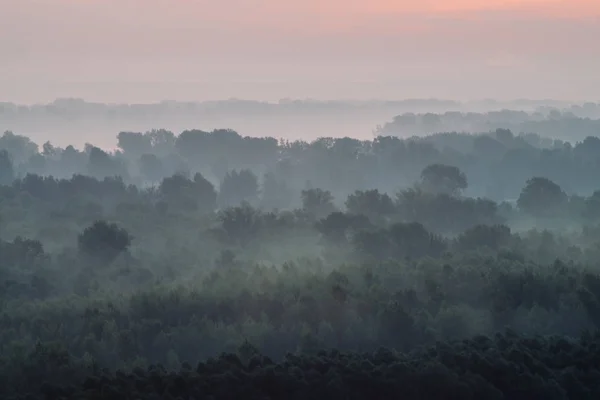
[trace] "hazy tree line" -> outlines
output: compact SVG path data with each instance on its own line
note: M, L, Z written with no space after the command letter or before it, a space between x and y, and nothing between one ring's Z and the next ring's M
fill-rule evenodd
M600 305L600 185L594 179L600 155L596 136L579 143L557 142L550 148L504 129L480 135L440 134L418 139L379 137L371 141L326 138L313 142L281 142L271 138L245 138L232 131L186 131L177 136L163 129L144 133L119 133L119 151L110 153L90 145L82 150L35 144L25 137L6 132L0 141L0 395L57 398L118 398L127 395L144 398L203 398L397 398L399 391L407 398L475 399L598 398ZM510 190L513 197L484 197L482 187Z
M419 179L424 168L433 164L457 166L469 179L464 195L488 198L498 202L516 200L527 180L536 176L548 178L559 185L569 194L590 195L597 189L596 178L600 170L600 139L592 135L575 142L551 139L534 134L516 134L506 129L497 129L491 132L478 134L446 133L403 139L393 136L379 136L371 140L322 138L311 142L278 140L274 138L244 137L231 130L200 131L196 130L185 131L178 135L166 130L154 130L146 133L122 132L118 135L118 151L108 152L90 144L80 150L70 146L61 149L48 142L39 147L26 137L7 132L0 139L0 148L8 152L12 168L4 168L1 178L6 182L32 174L68 178L78 173L99 178L121 176L125 183L143 187L157 185L162 179L178 174L191 177L198 172L216 187L220 186L227 174L250 170L269 201L264 207L287 208L297 207L300 191L310 188L326 188L340 201L356 190L378 189L390 193L409 188ZM8 163L7 155L0 162Z
M509 129L515 132L537 133L545 137L542 141L535 135L529 135L529 142L535 146L554 147L551 137L567 141L578 140L583 140L587 137L597 135L600 128L600 106L593 103L588 103L583 106L573 106L567 109L559 109L548 107L540 107L534 113L520 110L507 110L491 111L482 113L472 112L449 111L442 113L405 113L397 116L391 121L376 129L378 134L405 137L413 135L426 135L432 132L450 131L457 132L477 132L492 131L498 129Z
M65 146L72 144L80 147L89 141L102 148L115 148L114 133L120 130L139 132L161 126L178 132L201 125L209 130L227 126L251 136L273 136L293 140L297 139L312 140L325 136L349 136L369 140L374 129L378 135L406 137L428 135L434 132L467 132L472 133L493 131L498 128L507 128L516 133L531 132L568 141L579 141L598 134L598 121L600 117L600 103L573 104L566 102L546 100L519 100L504 102L490 100L465 102L430 99L411 99L395 101L328 101L283 99L277 102L267 102L233 99L223 101L191 102L166 101L146 104L109 104L90 102L79 99L58 99L50 103L26 105L0 102L0 132L12 130L42 141L51 136L55 145ZM379 123L390 121L379 128Z
M506 116L506 110L523 110L534 113L533 119L550 113L563 112L568 116L584 118L600 118L600 103L589 102L582 104L548 100L538 101L525 99L506 102L491 100L462 103L457 101L437 99L414 99L379 101L327 101L291 99L285 99L272 103L250 100L232 99L223 101L189 102L165 101L153 104L109 104L90 102L74 98L62 98L46 104L25 105L6 102L0 102L0 114L6 122L18 123L28 119L36 120L41 117L46 117L46 121L64 119L73 121L79 118L98 117L118 119L122 122L130 118L149 118L171 114L181 116L186 114L200 116L209 113L226 112L273 115L281 113L332 112L346 112L385 109L395 110L399 112L420 112L443 113L447 111L472 112L471 117L477 116L475 113L499 110L505 110L495 116L499 117ZM518 111L512 115L520 115Z

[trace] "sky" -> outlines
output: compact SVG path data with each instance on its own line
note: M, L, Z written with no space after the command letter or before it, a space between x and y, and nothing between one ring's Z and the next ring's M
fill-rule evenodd
M463 100L481 99L548 98L578 101L600 101L600 33L600 0L218 0L0 0L0 100L27 103L52 101L56 97L82 97L89 100L112 102L148 102L164 100L211 100L235 97L270 101L282 98L353 99L391 99L436 97Z

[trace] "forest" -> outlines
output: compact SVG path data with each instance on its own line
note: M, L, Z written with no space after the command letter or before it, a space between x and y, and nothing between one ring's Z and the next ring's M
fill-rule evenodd
M110 104L91 102L76 98L62 98L51 102L31 105L0 102L0 131L13 130L42 143L50 137L55 145L81 147L88 141L99 147L115 150L114 134L120 131L146 132L158 127L180 132L202 126L206 131L226 127L253 137L271 136L288 140L314 141L322 137L332 136L339 138L346 136L373 140L373 133L378 136L397 136L405 138L415 135L425 136L435 132L461 132L476 133L507 129L517 132L536 133L544 137L572 141L582 141L588 136L596 136L600 128L600 103L591 102L576 104L553 100L529 100L503 101L493 100L461 102L441 99L369 100L356 101L344 100L320 101L316 100L284 99L274 102L237 99L198 102L170 101L135 104Z
M232 129L171 131L119 132L116 151L109 151L93 145L60 147L8 131L0 139L0 397L6 399L466 399L598 399L600 392L600 137L587 133L597 121L586 119L583 130L564 133L557 138L498 127L476 133L444 132L434 123L428 135L402 138L385 132L400 123L401 116L370 140L325 137L312 141L243 136Z

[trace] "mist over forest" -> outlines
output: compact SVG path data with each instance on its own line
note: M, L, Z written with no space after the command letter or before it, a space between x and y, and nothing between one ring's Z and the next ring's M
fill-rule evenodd
M0 222L0 394L1 398L339 399L597 399L600 391L600 103L575 104L549 101L480 102L464 103L440 100L329 102L287 100L275 103L235 100L218 102L111 105L66 99L43 105L0 104Z
M517 133L528 132L565 140L583 140L588 132L598 127L587 119L600 119L600 106L596 103L573 103L549 100L523 100L506 101L486 100L465 102L431 99L414 99L391 101L345 101L341 100L331 101L282 99L278 102L270 102L234 99L220 101L192 102L171 101L143 104L108 104L85 101L81 99L65 98L46 104L23 105L6 102L0 104L0 132L11 130L27 136L40 144L50 139L56 145L81 147L88 141L100 148L116 149L115 132L124 131L144 132L160 128L176 132L200 128L207 130L226 128L235 130L243 135L257 137L269 136L291 140L314 140L320 137L350 137L370 140L377 134L407 136L453 131L477 133L500 128L510 129ZM567 137L571 132L577 132L578 137ZM558 119L564 126L557 126Z

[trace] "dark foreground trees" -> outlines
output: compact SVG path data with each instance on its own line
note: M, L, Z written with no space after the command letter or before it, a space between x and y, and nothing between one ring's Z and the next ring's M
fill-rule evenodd
M521 337L510 331L493 337L478 336L459 342L443 342L405 354L383 347L374 352L348 353L335 350L285 356L282 360L274 360L261 354L251 346L241 346L236 353L226 353L199 363L178 363L171 366L158 365L128 368L114 372L99 369L89 362L73 359L64 349L41 344L25 357L17 369L4 370L0 380L0 395L9 396L17 393L29 399L68 398L88 399L129 398L155 398L182 399L187 398L238 399L397 399L400 392L403 399L428 400L483 399L497 400L564 399L591 400L600 397L600 388L597 383L600 338L596 335L583 337L578 340L555 337Z

